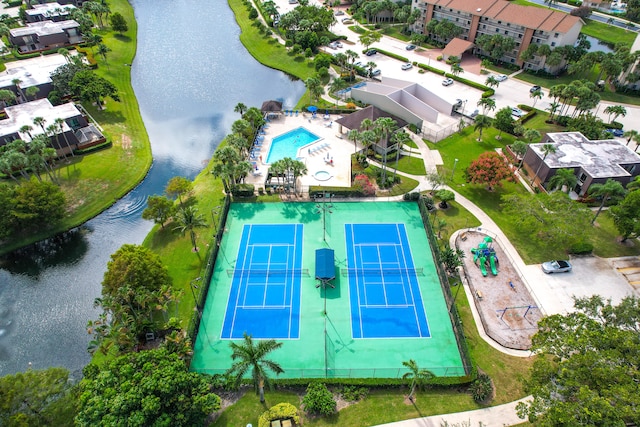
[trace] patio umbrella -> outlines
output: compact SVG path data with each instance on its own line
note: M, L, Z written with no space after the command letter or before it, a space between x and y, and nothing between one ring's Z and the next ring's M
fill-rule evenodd
M318 109L318 107L316 106L311 106L307 107L307 109L309 112L315 113Z

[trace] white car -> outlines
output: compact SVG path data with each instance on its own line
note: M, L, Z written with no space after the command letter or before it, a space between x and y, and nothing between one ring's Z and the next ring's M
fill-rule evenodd
M402 71L403 70L408 70L412 68L414 66L410 63L406 63L401 66Z
M495 78L498 82L502 82L508 79L508 76L504 74L500 74L502 75L495 76Z
M442 83L443 86L448 86L453 84L454 83L453 79L449 78L447 78L443 80Z
M512 115L519 118L523 116L524 114L524 112L520 109L516 107L512 107Z

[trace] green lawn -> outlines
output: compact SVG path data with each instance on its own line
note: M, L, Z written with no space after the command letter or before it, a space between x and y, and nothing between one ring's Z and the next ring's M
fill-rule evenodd
M402 156L396 164L395 158L389 159L388 163L388 167L413 175L426 175L426 170L423 159L419 157L407 156Z
M591 36L610 44L615 45L619 43L623 43L631 47L637 35L636 32L586 18L585 21L588 24L582 27L581 33Z
M105 110L97 110L94 105L82 104L104 129L105 134L113 143L113 147L94 153L70 158L71 164L61 163L58 172L63 190L67 199L68 211L64 219L53 228L28 236L23 236L1 247L0 254L6 253L18 248L80 225L100 213L126 194L144 178L151 164L152 158L149 140L140 115L138 104L130 84L130 68L121 65L131 63L135 55L137 27L131 6L126 0L113 0L110 4L111 12L120 12L128 22L129 31L122 36L105 31L100 31L103 41L111 50L107 55L108 64L100 57L96 57L100 67L95 71L116 85L121 101L117 103L108 97ZM130 145L123 147L122 141L130 141Z
M503 187L490 192L481 185L467 183L464 176L464 172L471 162L479 156L482 152L498 148L510 143L514 140L513 136L503 134L500 142L494 138L499 132L492 128L484 131L482 143L476 142L478 131L473 131L473 127L467 127L462 134L455 134L437 144L429 144L430 148L439 150L445 164L438 169L447 177L451 177L454 163L458 159L452 181L448 184L454 189L477 205L493 219L514 245L523 259L528 264L541 262L547 259L562 258L568 256L562 251L554 251L542 242L521 231L519 227L512 218L504 214L501 207L501 197L506 194L517 193L525 194L526 190L518 183L505 183ZM590 232L591 241L594 245L596 255L609 257L635 255L640 253L640 246L632 243L628 246L619 244L617 240L617 233L609 216L605 215ZM545 114L540 112L537 117L527 123L527 127L536 128L542 133L561 130L544 122Z

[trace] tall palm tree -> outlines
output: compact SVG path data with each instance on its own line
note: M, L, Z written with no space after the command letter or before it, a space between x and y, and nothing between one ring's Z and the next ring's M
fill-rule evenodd
M590 186L589 191L590 195L603 198L600 205L590 224L594 224L605 204L609 200L621 199L627 192L620 182L608 178L604 184L594 184Z
M539 171L544 163L545 160L548 155L556 152L557 151L556 147L553 144L547 143L541 147L541 149L543 156L540 163L537 168L534 176L531 182L531 184L533 184L538 175Z
M175 218L178 224L173 230L179 230L183 234L187 231L189 231L192 245L193 247L193 252L198 252L195 230L197 228L202 228L208 226L202 214L199 214L197 210L194 206L187 206L179 209L178 210Z
M559 169L548 181L548 189L550 190L566 188L567 195L571 190L577 183L577 178L573 170L568 168Z
M410 392L408 396L409 400L413 401L413 397L416 387L421 385L428 381L436 376L430 371L425 369L420 369L417 363L412 358L408 361L403 361L402 364L410 370L401 377L404 379L410 379Z
M277 376L284 371L278 363L266 358L268 354L282 346L282 343L279 343L272 339L266 340L262 340L255 344L251 336L244 332L244 343L229 343L232 350L231 358L234 362L226 374L235 376L236 386L240 385L243 377L250 371L256 392L260 395L260 402L265 402L264 395L264 386L266 385L271 388L271 382L268 374L268 370L275 372Z
M625 107L621 105L609 105L604 109L604 113L609 115L609 123L613 123L619 116L625 117L627 113L627 111Z
M22 80L18 78L16 78L12 80L12 82L16 87L18 93L23 101L25 100L24 95L22 89L20 85L22 82Z
M464 73L464 69L461 67L459 63L455 62L451 64L451 74L455 76L457 76L462 73Z
M496 103L494 99L490 97L481 97L477 103L477 106L481 106L482 108L483 113L481 114L485 114L487 109L488 110L492 111L496 109Z
M354 144L354 153L356 153L357 149L357 141L358 141L360 137L360 132L357 130L359 129L353 129L349 131L348 135L348 139L352 140Z
M379 131L381 135L381 139L385 141L384 148L383 158L382 179L383 183L386 183L387 152L388 148L389 136L397 127L396 121L388 117L380 117L374 122L376 127Z
M239 113L241 117L242 117L247 110L248 108L244 103L240 102L236 104L236 105L234 108L234 112Z
M297 187L297 181L298 177L302 176L308 173L308 169L304 163L298 160L293 160L290 167L290 170L293 176L294 184L294 193L296 193Z
M36 117L32 119L34 125L39 126L40 126L43 132L43 134L47 135L47 133L45 127L46 119L45 119L42 117Z
M58 134L62 134L66 144L73 157L75 157L74 151L71 147L66 133L63 128L64 124L66 123L64 119L60 118L56 118L54 121L55 126L56 124Z
M523 162L525 153L526 153L528 145L525 141L517 140L511 144L511 149L520 159L517 169L518 171L521 169Z
M534 100L532 107L533 108L535 108L535 106L538 100L542 98L544 96L542 91L539 89L536 90L530 93L530 98L533 98Z
M482 141L482 134L484 129L490 127L492 124L492 119L489 117L485 115L478 115L477 117L476 115L474 129L479 131L479 136L477 141L480 142Z
M23 125L19 130L20 133L25 133L30 137L28 138L33 139L31 132L33 129L33 127L29 125Z
M640 134L638 131L634 130L629 130L624 133L624 137L628 138L627 139L627 141L626 145L628 146L632 139L636 139Z

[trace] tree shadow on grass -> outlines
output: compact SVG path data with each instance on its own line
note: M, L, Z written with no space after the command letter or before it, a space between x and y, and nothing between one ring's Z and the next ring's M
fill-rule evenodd
M120 41L128 43L132 41L132 40L129 36L122 34L116 34L115 33L114 38Z
M124 115L119 111L114 111L106 110L99 113L100 114L95 114L96 119L103 124L109 124L124 123L125 119Z

